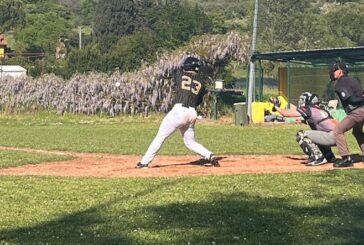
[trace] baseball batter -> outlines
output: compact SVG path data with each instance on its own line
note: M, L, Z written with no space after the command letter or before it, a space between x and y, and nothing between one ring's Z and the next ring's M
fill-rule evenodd
M219 166L219 164L213 153L200 144L195 141L195 132L194 128L197 117L196 107L202 102L203 98L207 91L205 85L201 80L199 73L199 69L201 65L200 60L194 57L187 57L184 61L182 66L183 72L176 82L177 86L177 93L174 101L174 105L171 111L167 113L161 124L157 134L140 162L138 162L136 168L144 168L148 167L160 149L165 140L178 129L180 130L182 137L187 148L203 157L205 159L213 166Z

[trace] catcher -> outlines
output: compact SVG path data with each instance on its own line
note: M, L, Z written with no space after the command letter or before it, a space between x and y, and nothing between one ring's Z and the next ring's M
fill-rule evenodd
M176 81L177 87L177 92L172 110L167 113L161 124L157 134L140 162L138 162L136 168L147 168L158 152L166 139L178 129L180 130L182 137L187 148L203 157L211 166L220 166L214 154L203 146L195 141L195 124L197 117L196 107L202 103L203 98L207 91L198 73L201 65L200 60L194 57L187 57L182 64L183 74L178 77L178 81Z
M268 99L273 105L273 110L278 112L285 117L293 117L302 118L304 119L300 121L309 125L312 130L303 131L301 130L296 133L296 140L304 153L308 155L309 157L305 163L308 166L318 166L330 162L334 163L336 160L335 156L331 149L331 147L336 145L333 130L336 126L337 122L330 114L327 110L320 106L320 99L318 95L308 92L304 92L299 97L298 107L294 110L282 109L280 107L280 100L276 97Z

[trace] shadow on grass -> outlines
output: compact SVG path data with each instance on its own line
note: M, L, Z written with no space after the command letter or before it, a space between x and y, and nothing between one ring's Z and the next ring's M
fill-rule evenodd
M167 190L177 182L189 181L186 179L176 179L151 186L146 185L141 191L132 196L115 198L112 202L106 202L83 211L66 214L61 218L33 226L9 230L0 232L0 243L23 244L169 244L241 244L364 244L364 204L362 199L346 198L338 200L331 200L321 205L302 205L292 204L289 196L282 198L254 195L241 191L230 194L215 192L205 201L199 201L193 198L188 201L179 198L166 204L159 202L158 204L140 201L146 196L151 195L156 188ZM138 204L130 205L137 200ZM318 189L316 194L321 195Z
M243 193L239 193L228 196L222 196L209 203L172 204L160 207L150 208L150 212L155 214L155 217L162 217L163 226L158 229L151 224L152 220L149 220L143 224L144 228L150 232L155 233L162 232L167 226L169 230L175 232L176 236L171 240L173 244L209 244L254 244L364 244L364 227L363 216L364 203L354 199L334 202L318 207L299 207L290 205L285 199L273 198L267 198L248 196Z

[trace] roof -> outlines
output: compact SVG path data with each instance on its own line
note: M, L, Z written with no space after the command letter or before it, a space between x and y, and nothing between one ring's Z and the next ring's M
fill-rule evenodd
M0 65L0 70L2 70L4 72L26 72L26 69L18 65Z
M364 46L357 47L345 48L321 49L306 50L288 51L273 52L263 53L259 53L257 52L252 55L251 58L252 61L259 60L266 60L286 62L291 61L305 61L315 63L319 61L325 62L326 61L336 59L334 60L341 59L344 61L349 63L364 62Z

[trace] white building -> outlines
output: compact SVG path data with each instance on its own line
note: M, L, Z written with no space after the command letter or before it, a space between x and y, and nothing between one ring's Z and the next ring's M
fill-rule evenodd
M18 65L0 65L0 78L2 78L7 76L16 77L22 76L26 76L26 69Z

